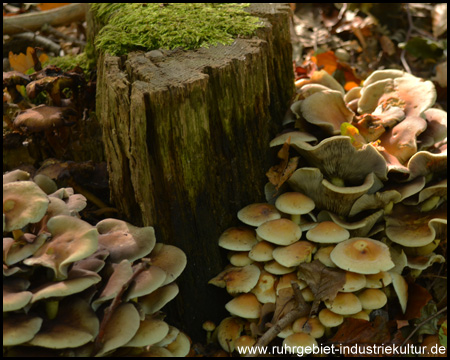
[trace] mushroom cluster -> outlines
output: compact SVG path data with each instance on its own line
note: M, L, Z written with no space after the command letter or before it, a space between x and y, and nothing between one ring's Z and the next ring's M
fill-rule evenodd
M254 345L269 328L264 326L268 321L272 326L288 312L285 308L295 296L295 288L299 289L304 300L312 305L311 313L292 322L278 333L287 346L309 346L341 324L346 316L370 321L371 311L385 307L389 299L405 314L408 303L408 284L406 276L412 281L434 263L446 261L443 255L434 252L446 238L446 222L447 180L446 176L447 116L445 111L433 107L437 95L433 84L398 70L381 70L373 73L361 86L346 93L340 84L324 71L316 71L310 78L298 81L296 97L286 118L285 125L295 124L295 128L287 129L269 144L273 147L287 144L300 160L299 165L285 183L267 183L265 190L267 203L251 204L240 210L236 216L244 225L226 230L219 238L219 246L229 250L230 265L208 283L225 289L234 298L225 305L232 317L224 319L216 329L217 340L225 351L232 352L242 343Z
M136 227L124 221L110 218L100 221L94 226L81 219L79 213L86 207L86 198L73 192L72 188L57 188L53 180L41 174L32 179L29 173L18 170L3 175L3 332L4 356L186 356L190 349L190 340L187 335L165 322L162 308L178 294L178 287L175 281L185 268L186 256L181 250L174 246L157 243L153 227Z

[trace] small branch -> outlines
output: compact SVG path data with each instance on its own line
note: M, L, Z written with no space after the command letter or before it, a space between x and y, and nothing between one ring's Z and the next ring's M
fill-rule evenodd
M3 35L7 34L9 35L29 31L35 31L40 29L45 24L56 26L67 24L76 21L84 19L89 5L84 3L75 3L54 9L40 12L36 12L3 18Z
M420 323L416 325L415 329L414 329L404 341L401 346L403 347L409 340L418 330L418 329L429 321L440 315L442 313L447 311L447 306L443 308L436 313L426 319Z
M400 57L403 66L407 72L411 74L412 73L408 63L405 56L406 54L406 45L409 40L411 36L411 34L414 28L412 17L409 7L410 6L406 3L404 4L407 15L408 25L409 26L407 32L405 40L405 46L402 50Z
M81 41L71 36L69 36L57 30L53 27L47 23L42 26L41 31L43 33L47 33L52 35L67 42L70 42L82 48L84 48L87 42Z
M300 317L308 315L310 311L310 307L304 299L297 283L291 283L294 290L294 298L297 303L297 306L280 319L277 322L277 323L264 333L254 346L254 347L259 348L267 346L282 330L291 324ZM256 357L260 354L247 354L246 357Z

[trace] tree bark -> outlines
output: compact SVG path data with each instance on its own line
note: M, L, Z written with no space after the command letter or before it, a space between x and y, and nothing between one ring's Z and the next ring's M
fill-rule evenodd
M180 292L169 311L169 320L198 342L205 339L201 324L206 320L220 321L225 315L224 305L229 299L223 291L207 284L208 280L223 269L225 252L219 249L217 242L219 236L227 228L238 224L236 212L247 204L264 201L263 189L266 182L265 173L273 163L268 141L281 129L281 122L293 93L292 53L289 32L290 10L288 4L251 4L249 11L261 17L265 24L252 39L238 39L230 46L219 46L192 51L174 50L162 50L147 52L133 52L122 58L99 53L97 93L97 114L102 127L105 150L108 165L112 200L127 220L136 225L151 225L155 227L158 241L175 245L187 254L188 264L178 281Z

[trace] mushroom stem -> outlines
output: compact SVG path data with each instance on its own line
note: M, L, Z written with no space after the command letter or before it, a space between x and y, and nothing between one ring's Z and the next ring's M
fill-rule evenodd
M301 217L301 215L299 214L293 214L295 215L291 215L291 220L297 224L300 225Z
M57 315L59 307L59 301L57 300L49 300L45 302L46 307L46 311L47 317L51 320L53 320Z

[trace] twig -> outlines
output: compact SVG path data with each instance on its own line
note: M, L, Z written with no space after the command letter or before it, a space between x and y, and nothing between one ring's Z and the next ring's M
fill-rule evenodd
M100 350L103 344L103 338L105 334L105 330L108 323L112 315L116 309L122 302L122 297L124 293L140 273L147 269L150 265L150 259L142 259L142 262L138 264L136 269L128 281L124 283L122 287L113 300L110 306L104 310L105 312L99 328L99 332L96 338L94 343L93 354L94 356Z
M310 307L304 299L297 283L291 283L292 287L294 290L294 298L297 303L297 306L280 319L277 322L277 323L264 333L254 346L256 349L267 346L281 331L292 323L300 317L308 315L310 311ZM260 354L256 353L252 354L248 353L245 357L256 357Z
M417 331L418 329L426 323L439 315L444 312L447 311L447 306L443 308L436 313L426 319L420 323L416 325L415 329L414 329L404 341L401 346L403 347L409 340Z
M406 54L406 45L409 40L411 36L412 31L414 28L412 17L409 7L408 3L404 4L407 15L408 25L409 25L405 40L405 46L402 50L400 57L403 66L407 72L411 74L412 73L408 63L405 56Z
M79 40L74 37L65 34L59 31L47 23L42 26L41 31L43 33L47 33L52 35L67 42L70 42L82 48L84 48L87 42Z
M3 35L8 34L9 35L29 31L35 31L40 29L46 23L55 26L67 24L72 22L84 19L89 5L84 3L74 3L65 6L50 10L25 14L3 18Z

